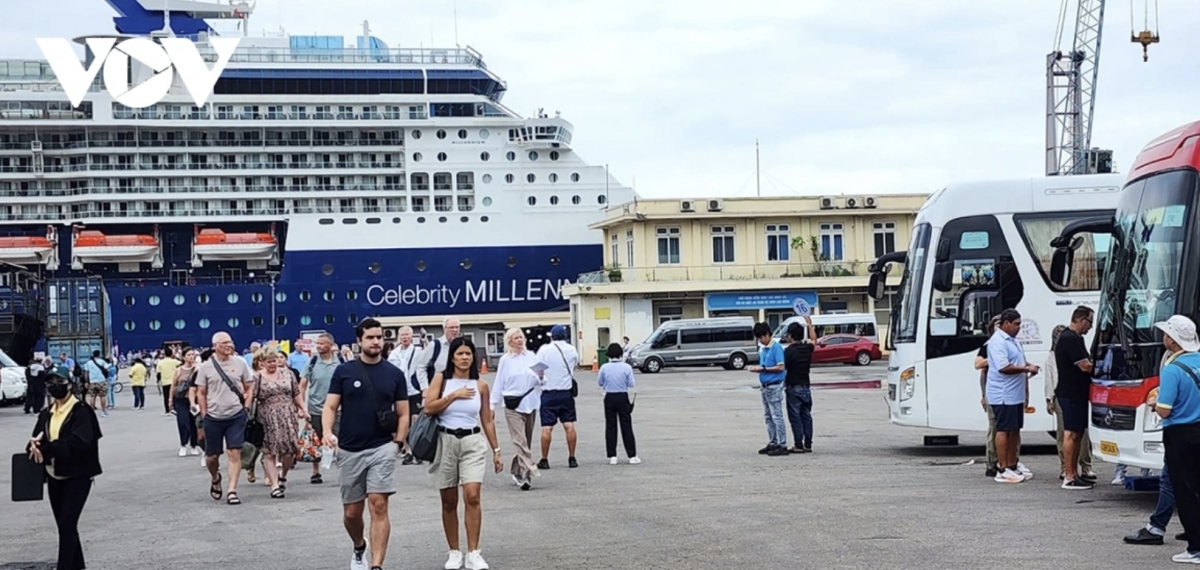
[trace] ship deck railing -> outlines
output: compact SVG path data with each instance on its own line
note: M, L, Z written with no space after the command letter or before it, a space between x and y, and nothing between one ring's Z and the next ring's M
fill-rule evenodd
M836 260L817 262L796 262L786 261L752 264L722 263L700 266L688 266L672 264L632 267L621 267L616 271L609 269L580 274L577 282L595 284L625 282L731 281L769 279L804 278L859 278L868 276L866 269L870 262L856 260Z
M295 193L320 192L405 192L405 184L394 184L330 185L318 184L316 185L274 185L252 186L165 186L107 187L67 188L30 190L15 188L0 188L0 197L62 197L113 194L179 194L202 193L241 193L272 192Z

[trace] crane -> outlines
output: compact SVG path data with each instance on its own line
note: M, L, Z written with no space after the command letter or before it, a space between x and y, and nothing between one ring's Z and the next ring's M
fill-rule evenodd
M1111 172L1112 150L1092 149L1091 144L1095 91L1098 76L1100 51L1104 19L1105 0L1078 0L1072 48L1068 52L1061 49L1063 34L1067 21L1069 0L1062 0L1054 50L1047 56L1046 145L1045 167L1047 176L1084 174L1091 172ZM1142 44L1144 60L1148 60L1148 46L1159 41L1158 33L1149 29L1149 0L1145 0L1146 29L1139 33L1131 31L1131 42ZM1155 7L1155 20L1157 29L1158 13L1157 0L1153 0ZM1133 17L1133 0L1130 0L1131 24Z

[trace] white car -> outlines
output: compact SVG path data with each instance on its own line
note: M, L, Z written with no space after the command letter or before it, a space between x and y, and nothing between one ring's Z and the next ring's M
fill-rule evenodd
M27 387L26 368L19 365L0 349L0 405L4 405L10 402L23 402L26 396Z

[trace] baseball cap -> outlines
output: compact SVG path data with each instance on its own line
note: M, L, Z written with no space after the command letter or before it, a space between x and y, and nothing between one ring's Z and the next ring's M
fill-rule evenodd
M47 375L50 376L56 376L63 379L69 380L72 377L68 368L64 366L59 366L57 367L52 367L48 370Z
M562 325L554 325L551 330L551 339L565 339L567 333L566 328Z
M1162 331L1165 335L1170 336L1185 352L1200 352L1200 337L1197 336L1197 331L1195 323L1188 317L1181 315L1174 315L1166 321L1155 323L1155 327Z

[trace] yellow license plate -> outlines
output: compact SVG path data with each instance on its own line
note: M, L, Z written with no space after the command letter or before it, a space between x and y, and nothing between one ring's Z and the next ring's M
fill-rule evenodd
M1100 441L1100 453L1107 455L1115 456L1119 455L1119 449L1117 444L1112 442L1106 441Z

